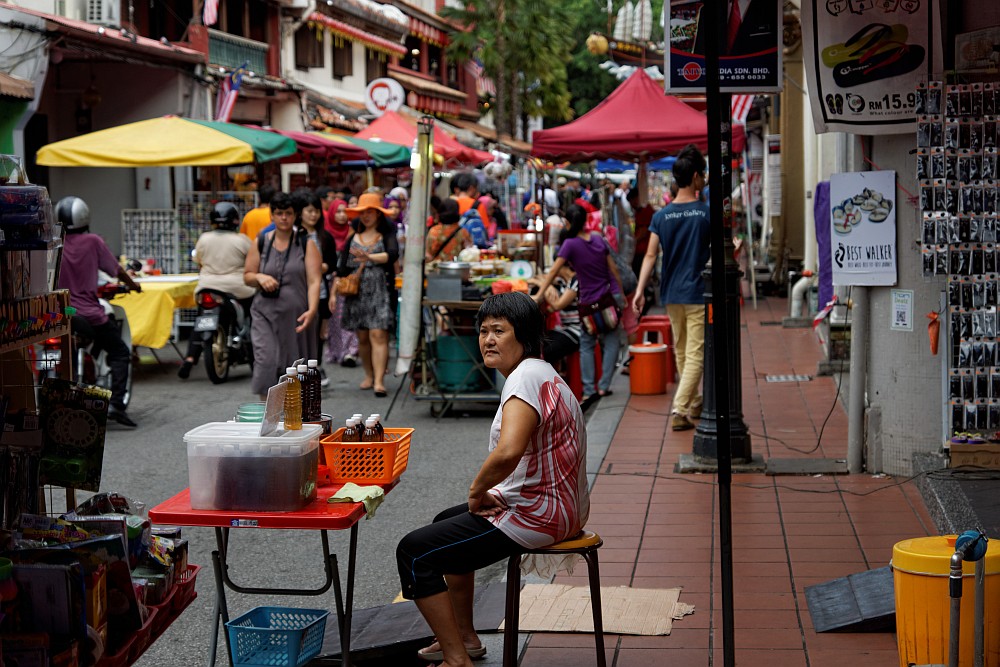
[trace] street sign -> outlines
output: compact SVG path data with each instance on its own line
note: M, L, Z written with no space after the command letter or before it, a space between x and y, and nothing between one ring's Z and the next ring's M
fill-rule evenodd
M365 104L368 111L372 114L379 117L388 111L396 111L404 104L405 94L402 85L393 78L379 78L370 82L367 87L365 97Z
M780 92L782 88L782 52L783 20L782 3L777 0L731 0L721 4L726 17L726 40L719 45L719 72L722 93L766 93ZM665 0L669 5L669 26L667 30L665 54L665 86L668 93L704 93L706 88L705 61L705 42L711 29L704 20L703 0Z

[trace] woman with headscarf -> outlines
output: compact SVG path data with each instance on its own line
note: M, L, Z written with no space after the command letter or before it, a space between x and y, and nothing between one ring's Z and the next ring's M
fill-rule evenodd
M342 322L345 299L337 299L335 290L331 289L329 301L330 317L327 329L327 342L325 354L326 361L339 364L345 367L352 368L357 365L359 352L359 343L356 331L343 327ZM336 199L330 208L328 231L335 242L339 261L339 256L346 251L352 230L347 212L347 202Z

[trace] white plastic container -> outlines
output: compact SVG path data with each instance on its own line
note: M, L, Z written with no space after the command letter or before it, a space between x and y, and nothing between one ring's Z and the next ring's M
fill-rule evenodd
M323 428L315 424L304 424L301 430L288 431L280 430L276 435L259 437L260 423L212 422L185 433L184 440L187 446L191 509L258 511L296 511L310 503L316 496L319 439Z

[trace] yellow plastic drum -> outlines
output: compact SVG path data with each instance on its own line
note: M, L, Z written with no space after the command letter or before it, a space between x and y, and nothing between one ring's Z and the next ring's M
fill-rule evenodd
M917 538L901 541L894 546L891 564L894 581L897 637L900 667L916 664L947 664L950 628L950 606L949 587L950 559L955 550L956 535ZM985 626L985 667L1000 667L1000 576L1000 546L992 540L987 547L986 563L984 620ZM961 607L960 667L972 667L974 635L975 563L965 562L963 569L963 591Z

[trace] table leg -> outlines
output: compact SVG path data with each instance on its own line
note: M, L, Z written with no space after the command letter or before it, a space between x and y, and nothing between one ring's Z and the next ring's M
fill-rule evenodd
M224 625L230 620L225 588L226 571L228 567L226 556L226 549L228 542L228 529L216 528L215 531L218 549L212 553L213 566L216 576L216 600L217 612L213 623L214 627L210 667L215 665L217 649L217 638L220 626L224 634L227 651L227 663L232 666L231 645L228 630Z
M323 540L324 558L328 582L332 579L335 599L335 609L337 617L338 631L342 636L343 630L344 608L342 587L339 574L339 565L336 554L334 554L329 551L327 531L322 531L321 535Z
M348 568L348 575L344 605L344 626L341 635L342 667L351 667L350 650L352 614L358 531L358 523L351 526Z

